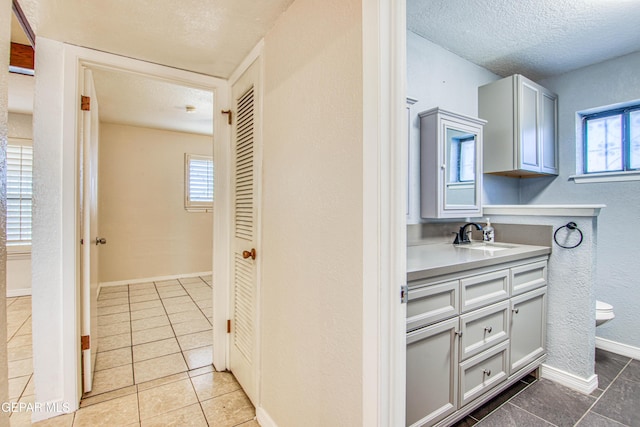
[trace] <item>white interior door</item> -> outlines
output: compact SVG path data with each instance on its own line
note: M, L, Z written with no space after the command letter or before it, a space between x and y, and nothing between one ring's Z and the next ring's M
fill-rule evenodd
M233 155L233 234L232 238L233 244L231 304L230 310L232 314L230 334L229 359L230 368L251 401L256 405L257 401L258 314L258 291L257 268L260 254L257 247L257 204L258 186L256 169L259 162L256 161L257 145L259 134L258 118L259 105L258 98L259 60L251 65L232 87L233 105L232 147Z
M106 241L98 237L98 146L99 132L98 105L91 70L84 69L84 96L90 97L90 109L82 112L82 130L81 134L82 146L81 189L82 187L81 206L82 247L81 254L82 282L81 287L81 309L82 323L81 327L83 391L85 393L92 390L92 380L95 367L95 361L98 345L97 322L98 260L98 250L99 244Z

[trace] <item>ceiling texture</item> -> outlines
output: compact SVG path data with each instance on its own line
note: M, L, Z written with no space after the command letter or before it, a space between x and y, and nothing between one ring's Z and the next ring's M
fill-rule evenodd
M454 53L501 76L519 73L536 80L560 74L640 50L640 1L636 0L407 0L407 26L409 30Z

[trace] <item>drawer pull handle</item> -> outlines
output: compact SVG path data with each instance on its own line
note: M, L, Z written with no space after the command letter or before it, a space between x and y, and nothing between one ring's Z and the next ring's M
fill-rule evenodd
M513 313L518 314L519 312L519 308L515 308L511 311L513 311Z
M487 333L491 333L492 331L492 327L490 326L486 327L484 329Z
M487 376L487 377L491 375L491 371L490 369L488 370L483 370L483 374Z

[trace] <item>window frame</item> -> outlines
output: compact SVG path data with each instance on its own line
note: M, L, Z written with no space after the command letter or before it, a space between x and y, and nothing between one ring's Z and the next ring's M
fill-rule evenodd
M27 240L9 240L9 237L7 233L5 245L8 254L23 254L30 253L31 249L33 236L32 231L33 223L31 223L31 239ZM32 182L31 195L31 216L33 219L33 142L31 138L7 137L7 146L15 146L30 147L32 151L31 153L32 165L31 178ZM6 221L9 219L8 211ZM8 152L7 154L7 162L8 160ZM7 196L7 204L9 199ZM7 168L7 174L9 172Z
M631 168L631 134L630 117L632 112L636 111L640 111L640 103L636 103L623 107L610 109L588 114L581 115L582 125L582 159L583 161L582 174L591 176L595 176L605 174L614 174L614 175L631 173L633 174L640 173L640 168ZM621 115L622 157L622 170L611 170L590 172L587 170L588 164L588 121L608 117L616 116Z
M213 204L215 200L215 195L214 191L215 185L215 166L213 162L213 157L204 155L197 154L185 153L184 160L184 169L185 173L184 186L184 202L185 210L189 212L213 212ZM203 160L212 162L213 177L212 180L212 202L192 201L191 198L191 190L190 186L191 182L191 170L190 166L192 160Z

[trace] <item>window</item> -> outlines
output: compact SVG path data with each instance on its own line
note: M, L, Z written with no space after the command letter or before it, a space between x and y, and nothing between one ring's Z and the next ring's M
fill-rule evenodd
M190 154L185 154L185 209L189 211L206 211L212 209L214 196L213 192L214 188L213 159L209 156L205 156Z
M630 107L606 111L583 116L583 132L584 174L598 173L637 171L640 167L640 105L635 105Z
M7 150L7 246L27 245L31 243L32 211L32 188L33 150L30 141L22 143L18 140L10 139Z

